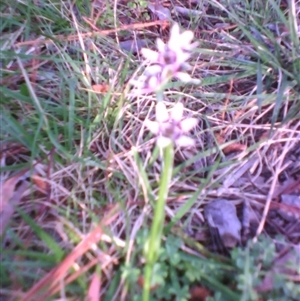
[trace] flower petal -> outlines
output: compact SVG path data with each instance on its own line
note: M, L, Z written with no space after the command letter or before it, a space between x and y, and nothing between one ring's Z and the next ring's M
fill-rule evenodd
M193 38L193 34L191 31L183 32L184 33L180 34L180 29L178 24L176 22L171 29L170 34L170 38L167 44L169 48L170 49L174 51L184 49L184 46L188 46ZM192 33L192 37L191 35Z
M164 46L166 46L164 42L159 38L156 40L157 48L159 52L160 53L164 52L166 47Z
M159 133L159 129L160 127L158 122L155 122L148 119L146 119L144 123L145 125L152 133L157 135Z
M159 88L160 84L160 82L158 78L156 77L158 76L152 76L148 78L148 82L146 86L148 88L153 91L157 90Z
M180 36L180 29L178 23L174 23L174 24L171 29L170 32L170 40L178 41L178 39Z
M195 141L191 138L187 136L180 136L175 142L178 147L191 147L195 145Z
M198 122L199 121L195 118L188 118L183 120L182 120L180 124L182 132L185 133L187 133L195 127L197 126Z
M178 102L180 103L175 104L175 105L172 110L171 112L171 116L172 120L177 121L175 122L180 122L182 120L184 107L182 103Z
M158 60L159 54L158 52L145 48L142 48L141 50L141 54L143 55L145 59L147 59L152 62L156 62Z
M148 66L145 71L145 74L150 75L157 75L157 74L161 73L162 69L163 68L159 65L150 65L152 66Z
M181 65L187 61L190 57L191 56L190 53L184 52L180 49L181 50L176 50L176 55L177 55L176 59L176 63L179 65Z
M157 139L157 144L160 148L164 148L170 144L171 142L172 144L172 140L169 138L163 136L159 136Z
M191 31L185 31L181 34L180 41L182 46L184 47L185 45L189 45L194 37L194 33Z
M163 102L158 102L156 105L156 118L157 122L161 123L166 122L169 120L169 115L165 105Z
M192 80L191 76L187 73L183 72L176 72L175 75L175 77L179 79L181 81L185 83L191 82Z

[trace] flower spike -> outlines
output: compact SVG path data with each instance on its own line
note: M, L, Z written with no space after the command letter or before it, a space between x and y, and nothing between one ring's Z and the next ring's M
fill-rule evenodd
M145 125L151 132L157 136L157 143L159 147L163 148L173 142L179 147L189 147L194 145L194 140L185 135L196 126L198 122L196 118L183 118L183 112L184 108L182 103L177 103L170 112L168 112L163 102L158 102L156 106L156 121L145 120Z
M187 61L191 56L192 51L197 47L198 43L192 43L194 35L192 31L185 31L181 33L179 26L176 22L171 29L169 41L165 44L161 39L157 39L156 43L158 52L144 47L141 51L142 56L151 64L145 69L145 74L136 81L130 81L136 88L137 94L149 93L162 90L165 84L174 77L186 83L191 82L199 82L195 80L186 72L190 67L187 63Z

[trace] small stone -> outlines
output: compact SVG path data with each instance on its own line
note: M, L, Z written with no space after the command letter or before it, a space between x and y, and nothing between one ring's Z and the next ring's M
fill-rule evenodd
M210 228L216 228L218 231L223 243L225 247L232 248L236 246L241 240L241 233L240 235L241 227L241 223L238 218L236 208L232 201L227 200L223 199L219 199L209 203L204 210L204 214L208 223Z

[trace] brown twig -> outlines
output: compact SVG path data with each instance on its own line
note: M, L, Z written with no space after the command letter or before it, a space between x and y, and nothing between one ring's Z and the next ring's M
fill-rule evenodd
M163 27L169 25L169 22L165 20L156 20L158 21L154 21L145 23L138 23L126 25L123 26L118 28L105 30L100 30L100 29L96 31L84 33L81 34L81 38L87 38L96 36L100 35L104 36L121 31L128 30L135 30L142 29L148 27L159 25ZM67 36L63 35L57 35L50 39L45 39L43 40L39 39L21 42L15 44L15 47L17 47L35 44L35 45L46 44L52 43L54 40L61 41L75 41L79 39L78 33L74 35Z

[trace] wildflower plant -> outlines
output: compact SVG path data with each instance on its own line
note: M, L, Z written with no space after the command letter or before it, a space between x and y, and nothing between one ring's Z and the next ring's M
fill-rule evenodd
M163 102L158 102L156 106L156 121L146 120L145 123L146 127L154 134L157 136L157 143L160 148L166 147L170 144L174 143L179 147L187 147L194 146L194 140L185 135L198 124L198 120L194 118L183 118L183 112L184 108L182 103L177 103L173 108L169 114L166 107Z
M146 69L144 74L137 80L131 82L135 86L134 93L138 94L151 93L156 93L156 121L146 120L145 123L146 128L156 136L156 141L163 154L162 169L158 197L154 210L154 215L149 237L144 250L146 262L144 277L143 301L148 301L150 297L150 292L153 269L156 262L157 262L160 248L165 214L165 205L167 197L173 169L174 153L175 147L190 147L194 145L194 140L186 134L197 125L197 118L183 118L184 108L182 103L175 104L172 110L168 111L163 101L164 91L168 82L172 79L176 78L183 82L197 82L186 72L191 68L187 61L191 56L192 52L199 43L192 43L194 35L191 31L185 31L180 34L179 24L174 24L170 32L170 39L166 44L160 39L157 40L157 52L149 49L142 49L142 55L150 64Z
M179 25L176 22L171 29L169 41L165 44L161 39L157 39L156 43L158 51L154 51L146 48L141 49L142 56L149 62L149 65L142 76L138 79L130 82L136 87L135 94L142 94L156 92L157 94L157 101L162 100L162 93L166 85L172 78L176 78L186 83L198 83L197 79L192 79L190 75L186 72L192 67L187 62L191 55L192 51L196 48L198 44L197 42L191 43L193 39L194 35L192 31L186 31L180 33Z

